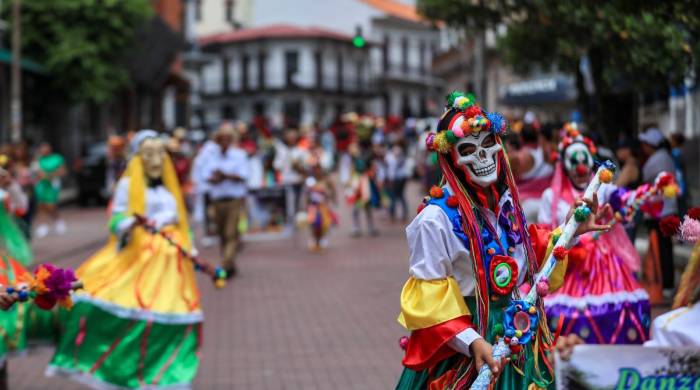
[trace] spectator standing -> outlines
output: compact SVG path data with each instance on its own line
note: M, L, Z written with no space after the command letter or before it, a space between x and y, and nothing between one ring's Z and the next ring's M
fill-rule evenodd
M642 182L652 184L660 172L675 173L675 166L671 155L668 149L668 144L664 136L656 126L651 126L638 136L641 143L641 150L643 155L646 159L642 168ZM678 211L676 199L671 199L663 198L664 205L661 214L647 220L647 225L651 231L655 232L658 239L659 247L660 266L662 275L662 284L665 296L670 297L672 290L675 286L674 281L673 244L672 238L664 236L659 229L659 219L671 214L675 214Z
M615 153L618 160L621 166L615 182L616 187L635 188L641 184L641 174L639 162L637 155L638 146L627 140L622 140L617 146ZM625 227L626 232L631 242L634 243L636 236L636 225L642 223L642 219L641 214L637 213L634 222Z
M678 198L678 202L679 214L682 215L686 214L688 203L687 175L684 156L683 155L683 147L685 143L685 136L681 133L675 133L670 136L671 152L675 167L675 176L681 192Z
M304 162L306 158L306 151L298 145L300 139L298 129L291 128L285 132L283 142L278 142L276 146L275 158L273 164L274 168L280 172L280 177L282 184L291 186L293 198L294 214L299 210L299 203L304 177Z
M229 126L222 126L215 135L214 140L218 146L207 165L207 180L209 184L208 189L215 212L215 222L222 252L222 266L226 270L228 277L235 275L237 271L235 259L239 248L239 221L244 210L245 200L248 192L247 183L249 168L248 154L235 144L235 130Z
M401 221L404 222L408 219L408 208L405 196L405 186L411 174L412 164L406 154L405 148L401 142L397 141L391 149L386 153L385 160L387 179L387 185L390 198L389 214L392 221L396 221L396 208L398 205L401 209Z
M55 232L60 235L65 234L66 230L66 224L60 217L58 209L58 205L61 188L61 179L65 173L65 160L61 155L54 153L50 144L46 143L42 143L39 147L35 170L39 178L34 187L34 191L38 206L38 218L42 220L36 231L37 238L41 238L49 234L49 221L54 223Z

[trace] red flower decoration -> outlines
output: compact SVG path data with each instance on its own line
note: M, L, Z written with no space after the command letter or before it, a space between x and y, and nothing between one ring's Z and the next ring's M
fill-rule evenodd
M432 186L429 192L429 193L432 198L439 199L443 197L444 195L443 189L442 188L437 186Z
M681 223L680 219L675 215L669 215L669 216L662 218L659 223L659 227L663 235L667 237L671 237L677 234L679 228Z
M492 291L499 295L504 296L510 294L514 287L518 279L518 265L515 259L509 256L497 255L492 257L489 269L490 283Z
M446 203L449 207L453 208L457 208L459 204L459 202L456 196L451 196L447 199Z
M700 221L700 207L693 207L688 210L688 216L693 219L698 220Z
M554 257L559 261L564 260L568 254L568 250L564 247L562 246L558 246L554 248L553 253Z

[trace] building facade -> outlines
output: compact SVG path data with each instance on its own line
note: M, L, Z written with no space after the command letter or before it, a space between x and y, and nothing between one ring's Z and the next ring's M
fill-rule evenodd
M307 0L284 2L268 0L236 1L230 9L223 0L188 0L191 13L190 39L199 57L207 59L188 70L193 93L191 100L191 125L195 127L209 127L224 119L239 119L247 121L264 114L274 125L282 125L286 120L308 125L314 122L327 123L340 113L350 111L406 117L428 116L439 114L439 102L444 93L442 81L433 75L431 65L432 57L440 49L440 30L420 19L411 3L401 3L394 0L338 0L330 2ZM365 44L360 47L352 40L361 36Z

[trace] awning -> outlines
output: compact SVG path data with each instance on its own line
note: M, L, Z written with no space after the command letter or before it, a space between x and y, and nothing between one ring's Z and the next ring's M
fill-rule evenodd
M41 65L29 59L22 58L20 62L21 68L25 70L40 74L44 74L47 73L46 69ZM0 49L0 62L12 65L12 52L6 49Z
M573 102L577 97L577 92L573 77L559 76L552 76L526 80L506 85L501 87L499 93L499 99L501 104L515 106L523 106Z

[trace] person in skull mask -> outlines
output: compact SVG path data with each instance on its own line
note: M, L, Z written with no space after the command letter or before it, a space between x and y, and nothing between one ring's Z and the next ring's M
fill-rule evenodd
M152 130L140 130L130 143L134 154L115 189L109 225L111 234L107 244L78 268L76 274L84 284L84 289L73 296L75 304L71 310L58 313L61 326L55 353L46 373L62 373L77 381L90 384L95 388L142 388L189 387L197 372L200 356L198 351L203 320L194 268L181 251L196 252L191 243L186 209L174 167L158 134ZM153 234L142 226L144 222L163 234ZM146 220L139 222L137 215Z
M562 287L545 298L546 313L554 328L562 320L562 335L576 334L585 342L591 344L641 344L649 338L650 307L648 294L635 278L634 273L640 270L640 259L622 224L617 223L608 232L583 235L569 252L568 267ZM538 214L538 223L551 227L563 223L567 212L578 196L582 194L594 174L594 161L597 149L591 140L581 135L574 124L566 124L565 129L566 135L558 145L559 159L551 187L544 191ZM614 197L617 187L612 184L602 184L598 192L599 202L607 204Z
M412 334L400 344L407 349L402 363L405 367L396 389L469 388L482 365L487 364L494 374L496 389L525 389L531 386L543 389L553 382L553 374L545 357L554 344L553 336L548 329L542 303L528 309L527 330L504 329L505 310L512 299L519 297L518 286L531 281L546 257L558 232L533 226L527 230L514 180L500 139L509 126L500 114L486 112L474 103L474 96L453 92L448 98L446 109L438 124L438 132L427 137L427 148L438 152L438 160L444 179L443 187L433 186L416 216L406 230L410 257L409 277L401 294L401 311L398 320ZM512 355L508 362L496 362L492 357L492 345L498 337L505 337L511 345ZM550 289L556 289L560 283L566 268L566 261L560 261L550 279ZM578 233L608 228L597 224L595 211L579 228ZM597 200L585 200L597 212Z

